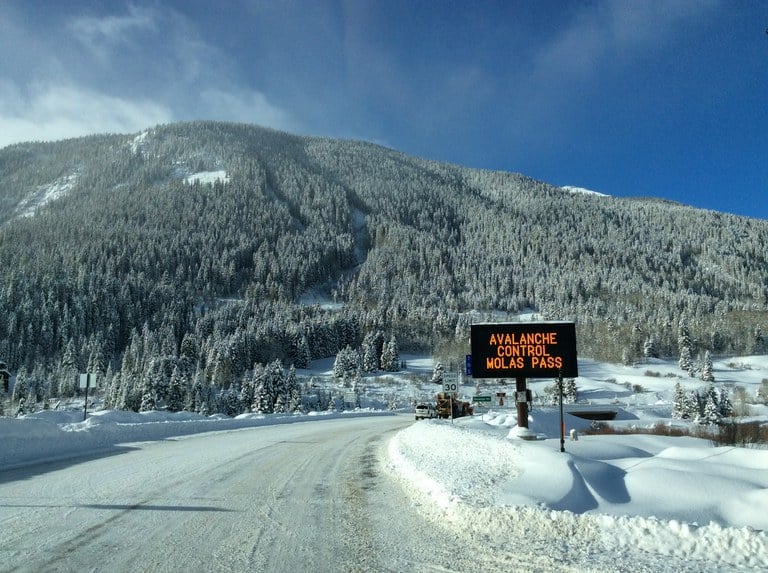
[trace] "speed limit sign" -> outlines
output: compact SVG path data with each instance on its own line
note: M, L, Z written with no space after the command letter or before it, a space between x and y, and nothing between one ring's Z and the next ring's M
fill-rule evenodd
M458 389L458 375L454 373L444 373L443 378L443 389L444 393L457 393Z

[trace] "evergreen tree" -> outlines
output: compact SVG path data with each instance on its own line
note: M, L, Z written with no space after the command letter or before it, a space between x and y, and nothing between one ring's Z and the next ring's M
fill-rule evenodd
M688 419L689 415L686 405L686 394L681 385L680 382L676 382L674 389L673 400L671 414L672 418L681 420Z
M558 406L560 402L560 386L559 380L555 380L555 383L546 387L544 391L546 396L548 397L547 402L550 405L554 406ZM563 397L564 403L566 399Z
M442 388L444 377L444 373L445 373L443 364L440 362L436 362L435 364L430 382L436 384L440 385Z
M251 411L261 414L267 414L272 413L273 403L270 399L270 394L268 388L266 388L264 380L257 384L254 400L254 404Z
M110 363L107 368L107 371L104 376L104 381L102 386L103 400L103 409L112 409L116 406L114 400L116 396L114 390L114 384L115 374Z
M679 320L678 333L679 365L683 371L691 373L693 368L692 355L692 349L693 343L691 338L686 316Z
M299 412L302 406L301 393L301 387L297 380L296 369L292 366L289 370L288 374L285 380L285 399L287 411L291 413Z
M169 385L168 395L166 401L167 410L171 412L178 412L184 409L185 399L184 400L185 388L185 382L182 377L179 367L176 365L173 370Z
M345 376L356 376L360 369L360 360L359 353L350 346L348 344L345 348L339 351L334 362L333 369L333 374L336 379L344 379Z
M251 375L253 382L253 399L249 409L250 412L259 413L261 410L264 376L264 367L260 364L255 364Z
M156 401L163 401L167 400L172 376L176 360L170 357L155 356L146 360L147 366L142 378L150 380Z
M223 407L223 413L228 416L233 417L238 415L241 413L240 406L240 391L234 384L228 388L222 390L222 396L220 401Z
M249 365L249 357L246 349L246 345L244 329L238 325L227 343L227 350L226 354L229 358L231 367L231 376L233 377L245 372Z
M22 366L17 372L16 379L13 389L12 396L12 401L20 404L22 400L26 401L30 392L28 381L28 377L26 368Z
M203 406L204 398L204 373L200 370L196 370L193 377L191 387L185 402L185 410L191 412L200 413Z
M307 338L304 333L299 332L295 327L288 335L289 340L288 349L287 364L296 368L300 368L304 369L309 368L312 356L309 344Z
M362 344L362 368L363 372L374 372L378 370L380 365L379 360L380 354L377 343L382 337L380 330L375 332L369 332L365 337Z
M79 371L77 355L74 340L70 338L67 343L61 362L59 372L59 396L66 398L75 396L79 383Z
M121 372L128 377L140 376L143 372L143 355L141 339L134 328L131 334L130 343L123 354L121 366Z
M10 379L11 375L8 369L7 365L5 361L0 361L0 398L9 391L9 387Z
M645 358L658 358L659 354L657 349L656 344L653 338L647 338L643 346L643 354Z
M207 374L209 382L221 388L228 388L231 384L235 376L235 368L234 363L230 354L230 348L221 341L210 353L210 359L207 364L208 370Z
M766 344L766 338L763 333L761 326L755 326L753 341L754 339L753 352L755 354L761 354L765 353L768 348L768 344Z
M697 394L693 391L687 391L684 396L683 407L684 416L683 419L688 420L694 420L698 418L701 410Z
M286 401L286 375L281 360L276 359L267 366L267 370L271 373L272 389L272 405L281 397L284 405Z
M259 371L257 375L255 396L254 400L255 406L255 410L259 413L273 413L276 402L279 396L283 396L283 403L285 403L285 376L283 371L281 361L275 360Z
M199 404L198 411L201 415L206 416L210 415L216 411L216 407L213 390L211 386L203 384Z
M253 375L253 371L244 375L240 390L239 400L241 412L249 412L253 403L255 394L256 386Z
M284 396L282 394L277 396L274 407L274 413L282 414L286 412L286 405L284 400Z
M193 333L187 332L183 335L179 353L180 357L186 357L194 364L196 364L198 360L198 345L196 337Z
M708 350L705 353L703 364L701 371L701 379L706 382L714 382L715 378L712 371L713 367L711 356Z
M733 405L731 400L729 396L728 390L724 387L720 387L718 394L717 402L718 406L718 413L721 418L726 418L732 416L734 411Z
M694 369L693 362L691 354L691 349L687 346L682 346L680 350L679 367L683 370L689 373L689 375L693 376Z
M157 408L155 392L152 383L148 377L144 383L141 398L141 402L139 408L139 412L147 412L156 410Z
M109 381L105 388L104 393L105 398L104 403L104 409L119 409L120 396L121 390L121 372L117 372L109 377Z
M575 404L577 401L577 390L574 378L567 378L563 380L563 397L564 403Z
M720 415L718 406L714 392L710 392L708 391L705 396L705 400L703 410L697 420L697 422L703 425L716 425L720 423L721 416Z
M86 368L86 373L92 373L97 375L97 379L102 377L106 373L107 365L107 360L104 351L104 344L102 340L101 342L92 342L88 358L88 362Z
M382 369L388 372L396 372L400 370L400 357L397 342L395 336L393 335L385 346L381 358L381 363Z
M51 391L50 382L47 378L45 371L42 365L36 364L29 377L29 384L30 388L29 392L30 400L35 406L41 402L46 410L51 396Z

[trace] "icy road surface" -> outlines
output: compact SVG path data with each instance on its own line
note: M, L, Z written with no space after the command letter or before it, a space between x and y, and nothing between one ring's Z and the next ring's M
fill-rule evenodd
M487 550L467 546L467 540L424 521L384 466L384 449L393 432L413 423L411 416L388 416L342 420L318 421L203 434L159 441L125 445L122 453L81 458L0 471L0 571L154 571L266 571L273 572L400 571L509 571L509 562Z

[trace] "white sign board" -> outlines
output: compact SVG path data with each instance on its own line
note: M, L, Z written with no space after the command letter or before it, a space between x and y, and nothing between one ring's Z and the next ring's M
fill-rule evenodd
M84 389L90 387L94 387L96 384L96 373L80 373L79 378L79 388Z
M443 389L444 393L458 393L458 374L451 372L447 372L443 374Z

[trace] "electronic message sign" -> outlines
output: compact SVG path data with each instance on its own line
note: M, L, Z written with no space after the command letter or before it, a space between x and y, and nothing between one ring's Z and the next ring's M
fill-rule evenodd
M570 377L578 376L576 347L575 324L571 322L529 322L525 323L471 324L471 349L473 378L548 378L561 376Z

